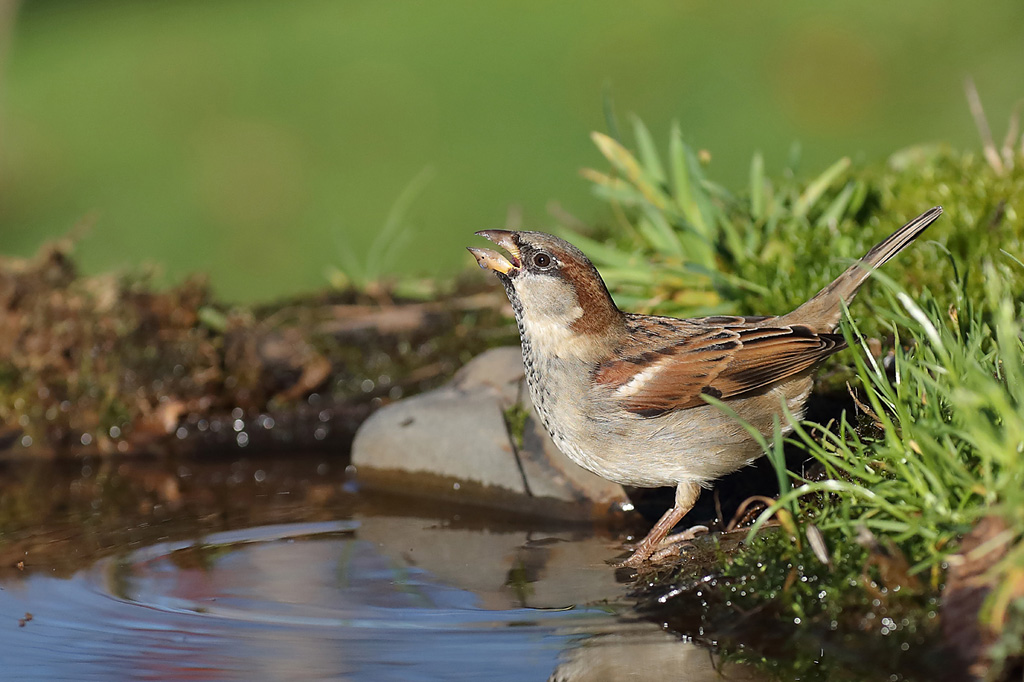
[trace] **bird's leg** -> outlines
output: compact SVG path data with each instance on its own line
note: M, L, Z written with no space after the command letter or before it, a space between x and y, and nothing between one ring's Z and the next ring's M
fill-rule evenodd
M617 564L618 567L626 567L637 568L659 549L669 532L694 506L700 494L700 486L693 482L680 482L677 487L674 506L666 512L634 550L633 554L627 559ZM678 538L680 540L693 538Z

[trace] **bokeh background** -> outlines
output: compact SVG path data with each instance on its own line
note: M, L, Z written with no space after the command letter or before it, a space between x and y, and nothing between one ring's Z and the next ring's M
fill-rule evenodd
M0 0L0 252L25 255L80 223L90 225L76 251L85 270L93 272L156 263L169 283L193 271L208 271L219 296L236 301L265 300L325 287L329 268L344 268L358 279L389 275L449 275L471 263L462 248L475 230L503 225L511 206L536 230L553 227L552 201L585 221L601 220L604 210L577 171L585 165L604 166L587 133L606 129L605 102L610 100L623 123L636 113L663 143L672 120L678 120L688 142L711 153L710 177L739 188L755 150L764 152L769 173L779 171L798 142L804 171L811 175L844 154L867 164L911 144L944 141L959 147L979 146L962 87L967 75L975 80L998 137L1024 89L1024 3L1014 0L967 3L951 0L724 3L709 1L617 1L205 0ZM388 222L400 229L379 237Z

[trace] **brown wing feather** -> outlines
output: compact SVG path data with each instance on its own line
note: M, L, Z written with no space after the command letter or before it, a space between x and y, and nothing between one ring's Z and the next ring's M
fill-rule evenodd
M722 317L687 320L630 316L631 340L620 348L615 360L602 365L597 372L596 381L623 394L626 409L642 416L655 416L671 411L690 408L705 404L702 394L724 399L761 389L811 368L829 355L846 346L841 335L818 333L801 325L762 326L765 318ZM652 336L661 341L652 351Z

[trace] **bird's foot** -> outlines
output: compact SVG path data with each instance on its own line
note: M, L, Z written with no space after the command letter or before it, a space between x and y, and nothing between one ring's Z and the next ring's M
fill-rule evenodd
M645 555L638 551L633 551L633 553L626 559L619 561L609 562L612 567L617 569L624 568L628 568L639 569L645 562L648 555Z
M707 526L701 525L697 525L678 533L669 536L662 540L648 559L652 563L657 563L671 557L678 556L683 545L702 535L706 534L711 531Z
M697 525L678 533L666 537L656 543L650 543L649 547L646 540L634 545L627 545L626 549L632 549L633 553L627 559L611 564L617 568L638 568L645 564L659 563L670 557L677 556L682 545L710 531L707 526Z

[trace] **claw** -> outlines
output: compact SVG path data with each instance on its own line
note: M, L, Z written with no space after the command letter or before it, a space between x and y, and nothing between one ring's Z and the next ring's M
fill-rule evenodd
M633 549L633 554L626 559L612 564L614 568L630 568L637 569L646 563L657 563L671 557L678 555L682 545L710 532L709 527L702 525L696 525L681 532L666 537L659 542L649 551L643 551L642 542L636 545L626 545L626 549Z

